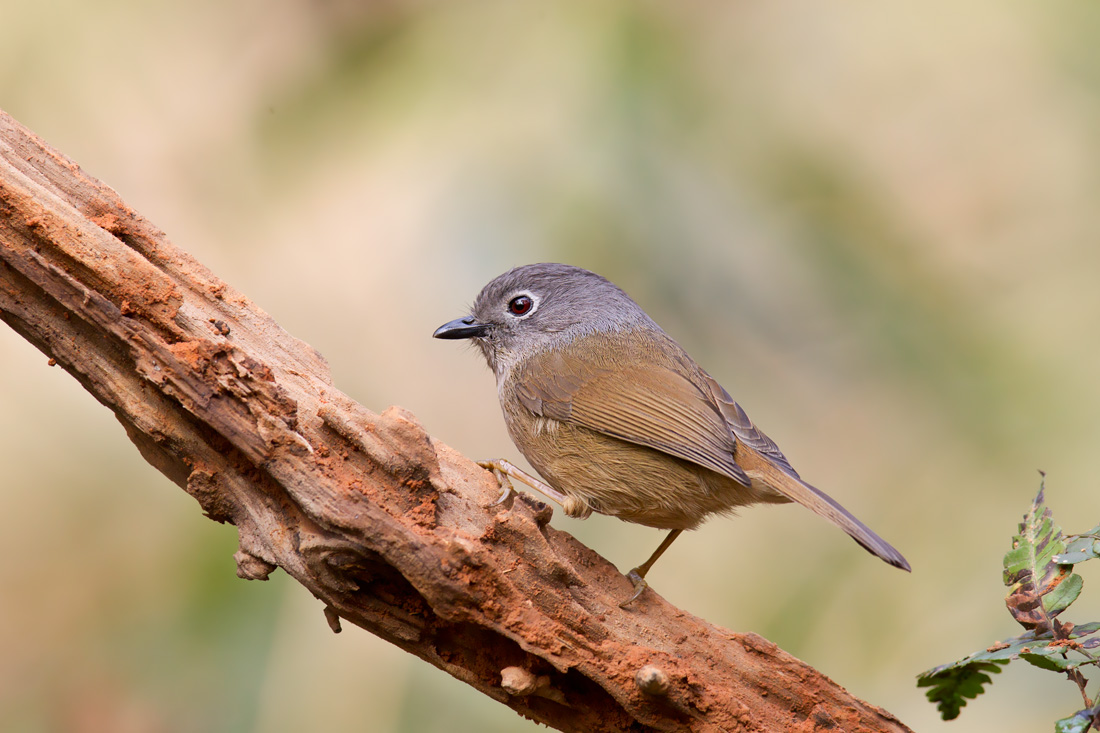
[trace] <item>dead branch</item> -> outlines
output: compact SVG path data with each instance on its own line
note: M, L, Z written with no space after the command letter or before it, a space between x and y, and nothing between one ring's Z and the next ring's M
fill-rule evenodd
M71 374L115 415L144 458L196 499L209 518L233 523L239 532L238 576L262 580L280 566L321 600L334 631L344 618L438 667L527 717L565 731L678 730L709 731L908 731L893 715L851 696L834 682L757 635L732 633L678 610L652 592L626 611L615 604L630 593L630 584L610 563L549 523L551 508L523 495L506 507L487 508L498 492L492 476L426 433L412 415L397 407L375 415L334 388L325 361L309 346L293 338L250 301L224 284L123 203L118 195L0 111L0 318Z

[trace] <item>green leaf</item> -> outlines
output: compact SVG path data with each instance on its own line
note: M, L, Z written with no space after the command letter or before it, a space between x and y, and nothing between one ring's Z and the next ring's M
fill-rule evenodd
M1077 534L1072 536L1080 538L1090 537L1094 539L1100 539L1100 524L1098 526L1087 532Z
M1044 605L1051 616L1056 616L1064 610L1077 599L1081 592L1083 585L1083 577L1071 572L1056 586L1049 591L1044 598Z
M929 700L936 704L943 720L952 720L956 718L969 699L974 699L984 691L984 685L991 682L990 674L999 673L1002 667L1007 661L970 662L957 667L958 663L927 672L918 677L918 687L931 687L926 694Z
M1051 654L1029 653L1024 654L1020 654L1020 658L1039 668L1054 671L1062 671L1079 666L1059 653Z
M1074 564L1100 557L1100 538L1096 534L1097 529L1092 532L1080 535L1074 535L1066 538L1066 548L1064 552L1054 557L1055 562L1062 564Z
M1090 718L1075 715L1055 722L1055 733L1086 733L1090 724Z
M990 673L998 673L1002 666L1015 659L1023 659L1033 665L1044 669L1063 671L1084 665L1095 664L1098 660L1085 658L1075 662L1065 658L1066 649L1065 640L1056 640L1051 630L1040 632L1032 630L1013 638L997 642L986 649L949 664L939 666L918 675L917 687L931 687L927 694L929 700L936 704L944 720L951 720L958 716L968 699L973 699L984 691L984 685L991 683ZM1080 639L1100 631L1100 621L1073 627L1065 626L1070 640ZM1091 656L1082 651L1082 655Z
M1018 532L1013 538L1012 548L1004 557L1004 584L1010 588L1005 603L1016 621L1027 629L1042 631L1052 628L1054 618L1077 599L1083 586L1083 578L1073 573L1073 565L1055 560L1067 551L1061 529L1053 520L1050 510L1044 506L1045 479L1030 509L1018 526Z
M935 667L918 675L918 680L934 677L944 672L977 663L987 662L1006 663L1027 654L1044 655L1063 654L1065 646L1064 642L1058 644L1051 630L1042 632L1028 631L1016 637L996 642L986 649L967 656L955 662ZM1100 631L1100 621L1074 626L1067 624L1062 627L1066 640L1078 640ZM1084 642L1085 648L1092 648L1088 641L1100 641L1100 637Z
M1028 630L1019 636L999 642L955 662L933 668L918 676L917 687L928 687L927 698L935 704L944 720L955 719L969 699L976 698L992 680L990 676L1014 659L1022 659L1039 668L1062 672L1100 663L1100 653L1092 652L1100 647L1100 622L1075 625L1055 618L1079 598L1084 580L1073 572L1073 563L1100 556L1100 526L1085 535L1075 535L1067 540L1044 504L1045 481L1040 488L1030 509L1019 525L1010 550L1004 556L1004 584L1010 588L1005 602L1013 618ZM1098 708L1083 711L1058 723L1058 730L1084 732Z
M1090 623L1081 624L1071 627L1070 630L1069 638L1075 639L1090 635L1100 630L1100 622L1088 622Z
M1055 722L1055 733L1084 733L1089 727L1093 719L1100 711L1100 706L1094 706L1094 707L1082 710L1067 718Z

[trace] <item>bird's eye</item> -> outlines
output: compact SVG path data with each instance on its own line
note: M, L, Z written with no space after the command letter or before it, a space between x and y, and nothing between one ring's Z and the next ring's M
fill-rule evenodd
M530 312L533 306L533 302L530 296L524 295L520 295L513 298L508 304L508 309L513 315L521 316Z

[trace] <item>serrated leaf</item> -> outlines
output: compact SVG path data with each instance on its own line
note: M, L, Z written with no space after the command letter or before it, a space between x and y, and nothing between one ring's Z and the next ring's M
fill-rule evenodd
M918 677L918 687L931 687L926 694L929 700L936 704L943 720L952 720L956 718L969 699L974 699L984 691L984 686L991 682L990 674L999 673L1002 667L1008 661L990 661L972 662L964 664L957 663L925 673Z
M1080 594L1083 583L1081 576L1075 575L1071 564L1059 563L1054 559L1067 551L1060 526L1053 521L1051 511L1044 506L1045 481L1043 482L1029 512L1024 517L1013 540L1012 548L1004 556L1004 583L1011 588L1006 598L1006 605L1016 621L1026 628L1041 631L1051 628L1055 617L1067 608Z
M1062 653L1066 641L1058 642L1050 630L1044 632L1028 631L1018 636L994 643L987 649L974 653L954 662L935 667L918 675L918 679L929 678L950 670L963 667L974 663L987 662L1007 663L1025 654L1048 655ZM1100 630L1100 621L1076 626L1066 625L1066 635L1069 640L1081 639ZM1087 646L1093 640L1088 640L1081 645Z
M1004 584L1010 588L1005 603L1016 621L1027 629L1022 635L1000 642L955 662L933 668L918 676L917 687L928 687L927 698L935 704L944 720L955 719L969 699L977 697L992 680L989 676L1014 659L1022 659L1039 668L1064 672L1084 666L1100 664L1100 656L1088 651L1100 647L1100 636L1084 639L1100 630L1100 621L1079 625L1058 621L1057 617L1080 596L1084 580L1073 572L1073 564L1100 556L1100 526L1088 534L1066 537L1044 504L1045 482L1041 482L1040 488L1029 511L1019 525L1010 550L1004 556ZM1073 733L1084 732L1100 710L1099 706L1058 722L1058 730ZM1067 658L1072 650L1074 659Z

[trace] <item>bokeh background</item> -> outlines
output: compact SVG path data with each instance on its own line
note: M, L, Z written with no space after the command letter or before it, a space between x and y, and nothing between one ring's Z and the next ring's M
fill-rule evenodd
M911 577L873 560L832 527L797 507L757 507L681 538L650 575L653 586L672 602L727 628L758 632L920 731L1040 731L1081 706L1075 687L1052 674L1015 664L953 724L940 723L913 675L1018 632L1002 605L1001 558L1046 469L1049 504L1068 531L1097 525L1100 325L1100 9L1093 3L962 0L914 4L770 2L276 0L170 2L9 0L0 27L0 105L95 176L329 360L338 386L376 411L397 403L415 412L433 434L473 457L516 456L502 425L492 379L476 352L429 338L434 327L463 313L484 282L515 264L561 260L599 271L623 286L727 388L811 481L831 493L910 557ZM203 519L195 502L143 462L108 412L9 330L0 331L0 731L524 731L535 725L355 627L331 635L318 602L280 572L265 584L235 578L235 530ZM554 521L626 569L645 559L662 534L602 517L572 522L557 512ZM1080 622L1100 617L1100 591L1086 571L1085 595L1066 616Z

